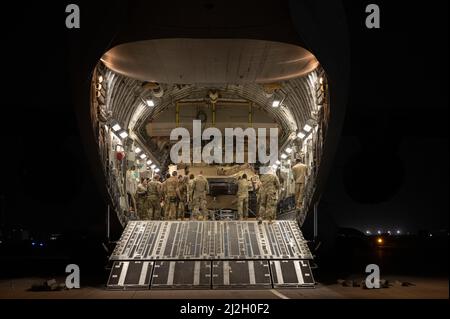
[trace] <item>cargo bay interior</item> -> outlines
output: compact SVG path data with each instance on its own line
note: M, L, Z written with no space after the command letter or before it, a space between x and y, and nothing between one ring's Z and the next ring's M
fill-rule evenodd
M192 120L202 120L202 127L217 127L222 131L228 127L279 128L279 160L276 164L276 171L282 182L282 189L277 216L293 218L310 210L317 169L320 164L322 147L330 114L326 91L327 83L325 73L313 55L304 49L293 45L257 40L185 40L171 39L146 41L121 45L110 50L103 57L96 68L92 82L92 116L110 192L115 204L114 209L124 226L128 220L140 218L135 213L134 203L128 199L127 171L136 168L134 174L137 183L143 177L151 177L157 173L163 176L177 168L182 175L185 166L172 167L169 154L171 147L176 142L169 139L171 130L177 127L185 127L192 131ZM302 158L308 167L304 197L303 213L299 211L293 212L290 200L294 194L294 182L291 170L296 158ZM214 177L224 177L219 181L232 183L245 172L228 164L228 170L220 172L220 165L213 164L204 168L206 177L211 179L214 189ZM236 209L232 202L225 201L221 207L220 195L229 195L228 187L216 196L216 207L212 206L212 198L208 199L209 209ZM246 173L254 174L256 170L251 167Z
M253 286L310 286L314 283L308 261L312 256L301 233L300 228L309 212L313 211L318 197L316 185L329 121L331 116L326 73L312 53L301 47L290 44L260 40L234 39L159 39L120 44L105 53L94 69L91 88L91 118L110 198L111 214L115 214L125 230L111 257L113 264L108 286L113 288L174 287L195 286L216 287L247 284ZM200 120L202 128L217 127L222 133L225 128L278 128L278 159L271 169L280 182L274 221L261 223L259 213L261 187L257 163L199 164L172 164L169 152L176 141L170 140L170 132L177 127L186 127L192 134L193 120ZM175 220L164 215L164 199L158 221L149 221L148 215L138 213L142 209L137 188L157 175L164 176L178 172L178 177L203 174L210 184L205 204L209 213L201 222L192 220L192 207L187 204ZM248 220L243 221L237 214L237 185L244 175L249 182ZM300 202L292 167L299 161L306 166ZM252 269L246 279L230 277L234 266ZM188 280L175 270L182 266L185 272L193 272L194 281ZM208 276L218 269L221 276ZM163 247L156 247L156 241L163 242ZM214 220L215 224L208 224L206 220Z

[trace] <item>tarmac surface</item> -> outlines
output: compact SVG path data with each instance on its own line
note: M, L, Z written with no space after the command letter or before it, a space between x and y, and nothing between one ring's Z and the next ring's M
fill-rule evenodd
M280 289L248 290L244 289L234 290L228 289L206 290L178 290L174 289L168 290L122 291L107 290L104 286L85 286L78 289L55 291L28 291L34 283L42 283L46 279L38 278L27 278L0 280L0 299L449 299L449 285L448 278L425 278L396 276L383 278L393 283L391 287L376 289L364 289L360 287L345 287L340 284L325 285L318 283L315 288L305 289ZM407 282L414 285L408 286L402 286L399 282ZM65 278L57 278L57 283L63 283Z

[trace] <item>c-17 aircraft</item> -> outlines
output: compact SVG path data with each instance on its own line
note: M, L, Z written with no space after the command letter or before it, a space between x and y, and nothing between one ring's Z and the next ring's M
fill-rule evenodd
M107 287L114 289L198 287L310 287L315 285L309 263L313 256L301 231L304 220L312 216L328 174L344 117L348 76L348 42L342 8L338 1L331 3L319 1L312 7L301 1L262 1L256 4L228 1L226 5L208 6L181 1L174 7L169 3L132 2L120 1L113 7L98 14L94 29L81 28L79 36L74 36L71 42L73 74L73 90L80 126L96 179L109 208L107 228L122 234L110 258L112 268ZM178 176L203 175L210 186L205 200L209 218L193 221L189 207L177 220L142 220L137 213L135 184L159 174L163 180L176 170ZM195 123L199 123L202 132L211 128L221 134L217 151L225 160L226 128L249 130L257 132L277 130L276 153L269 164L248 160L254 155L247 136L243 147L239 147L238 139L231 137L231 154L228 161L216 162L194 161L195 148L193 141ZM265 186L261 182L261 167L266 167L280 182L276 202L276 217L274 222L258 220L260 193ZM247 220L238 220L236 213L237 183L245 173L249 182L249 214ZM179 140L171 139L171 134L177 127L188 131L189 161L175 162L170 152ZM305 167L300 205L296 196L296 182L292 168L299 160ZM270 145L270 134L256 139ZM212 138L199 141L203 149ZM168 204L161 200L162 210Z

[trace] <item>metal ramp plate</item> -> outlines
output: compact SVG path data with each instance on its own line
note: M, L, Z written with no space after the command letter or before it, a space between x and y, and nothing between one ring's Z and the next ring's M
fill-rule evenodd
M200 289L203 288L209 289L211 285L211 263L208 261L160 261L155 262L154 271L151 284L152 289L163 288L196 288Z
M272 288L271 282L269 266L267 261L254 261L243 260L239 261L212 261L212 282L213 288Z
M272 223L264 222L260 224L255 221L135 221L129 222L110 259L111 261L120 260L235 260L282 259L313 259L311 254L297 222L291 221L276 221Z
M270 265L273 283L274 288L286 288L293 287L291 288L304 287L313 287L315 283L313 277L312 272L310 268L309 261L305 260L274 260L270 261Z
M110 275L108 280L107 287L111 289L149 289L150 283L150 279L152 271L153 263L152 261L117 261L113 263Z

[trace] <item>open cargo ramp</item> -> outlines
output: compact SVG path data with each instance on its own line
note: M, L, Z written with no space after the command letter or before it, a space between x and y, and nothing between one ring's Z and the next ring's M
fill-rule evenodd
M296 221L285 221L263 222L259 225L257 221L131 221L127 225L110 258L112 265L107 287L113 289L159 289L174 288L187 289L246 288L311 287L315 284L309 263L312 258L311 253Z

